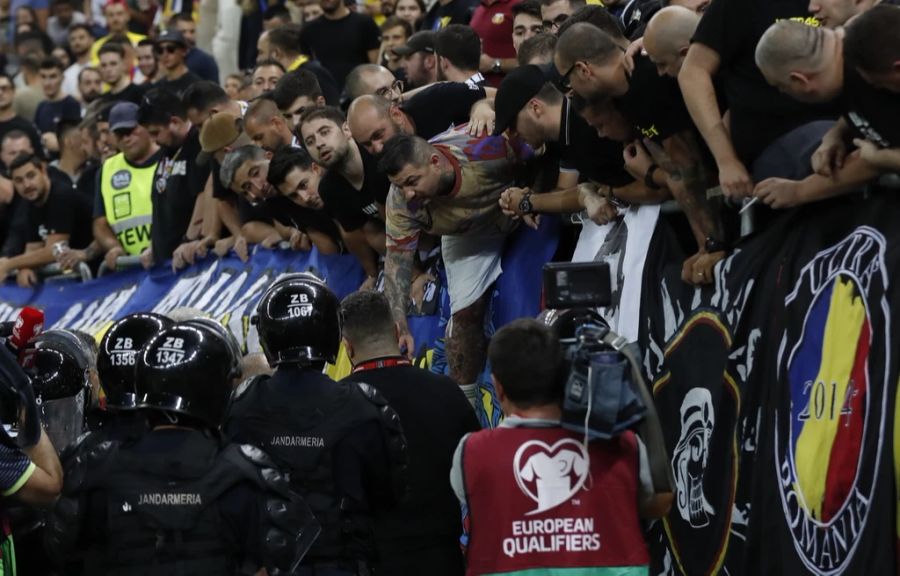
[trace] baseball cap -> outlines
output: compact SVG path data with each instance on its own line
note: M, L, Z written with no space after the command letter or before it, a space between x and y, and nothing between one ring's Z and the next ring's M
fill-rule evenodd
M168 29L156 38L156 45L158 46L164 43L170 43L179 45L186 48L187 47L187 43L183 35L180 31L173 29Z
M421 31L411 35L405 44L392 49L394 53L400 56L408 56L417 52L422 52L435 53L435 33L431 31Z
M179 97L174 92L161 88L151 90L141 98L138 114L138 122L143 125L156 123L163 124L167 123L171 117L183 111L183 106Z
M232 114L225 112L218 112L209 118L203 125L199 134L199 139L201 146L201 150L196 159L200 165L207 163L214 154L223 148L235 142L242 135L238 124L239 118Z
M542 69L534 65L527 65L516 68L507 74L501 83L497 91L494 104L495 112L495 122L494 135L500 135L513 124L517 115L532 97L539 93L547 81Z
M114 132L120 129L130 129L135 128L138 124L138 116L139 106L132 102L119 102L112 107L109 114L109 120L110 130Z

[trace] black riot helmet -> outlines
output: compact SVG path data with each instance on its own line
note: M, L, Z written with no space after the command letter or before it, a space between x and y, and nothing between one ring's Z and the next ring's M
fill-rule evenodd
M91 373L95 365L94 351L95 345L82 335L66 330L51 330L40 335L35 339L29 352L29 362L33 389L41 421L55 448L60 451L75 443L86 427L86 415L92 400Z
M67 330L52 330L43 333L36 338L32 344L33 351L30 355L32 382L36 397L45 400L54 400L70 397L90 386L89 371L93 365L92 353L79 336Z
M141 349L150 339L164 329L174 324L169 318L155 313L136 313L124 317L114 323L108 330L101 341L97 362L100 383L106 397L106 407L113 409L135 409L137 402L135 387L135 366L137 357Z
M136 392L141 397L139 407L190 416L213 428L217 428L223 419L233 386L233 380L240 375L234 368L240 364L227 341L216 330L194 323L186 322L176 324L161 331L143 347L136 364Z
M261 346L270 365L274 367L283 364L310 364L320 362L335 362L340 345L341 329L340 302L322 280L309 273L287 274L270 286L258 303L256 316L251 320L257 326Z
M234 358L236 359L235 370L240 370L240 361L243 355L240 345L233 333L221 324L211 318L203 317L196 317L182 322L182 324L191 325L195 325L208 328L216 332L228 345Z

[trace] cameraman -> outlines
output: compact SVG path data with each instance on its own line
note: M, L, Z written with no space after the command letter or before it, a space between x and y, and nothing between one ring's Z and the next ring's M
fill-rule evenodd
M506 418L498 429L477 431L463 438L454 456L451 483L466 512L468 574L504 573L515 574L533 569L552 570L570 568L616 568L619 575L646 574L649 557L638 518L656 518L666 514L671 504L671 493L654 494L646 451L640 439L630 430L610 440L595 440L586 445L582 434L564 430L560 425L566 369L561 347L552 329L533 319L519 319L500 329L492 339L488 352L494 384Z

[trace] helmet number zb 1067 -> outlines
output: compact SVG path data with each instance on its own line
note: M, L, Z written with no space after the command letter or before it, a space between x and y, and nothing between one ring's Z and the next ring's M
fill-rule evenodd
M311 317L313 310L313 306L309 301L309 296L306 294L291 294L287 309L288 317L290 318Z

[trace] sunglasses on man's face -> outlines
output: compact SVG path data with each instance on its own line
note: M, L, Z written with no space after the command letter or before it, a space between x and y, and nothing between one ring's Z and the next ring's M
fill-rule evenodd
M179 46L172 44L168 44L166 45L162 45L157 48L157 53L160 54L166 53L173 54L177 52L180 48Z
M552 31L557 28L558 28L569 18L569 14L561 14L551 21L552 20L546 20L542 21L543 26L546 31Z
M135 128L133 127L131 128L124 128L118 129L113 131L116 137L123 138L129 136L134 132Z

